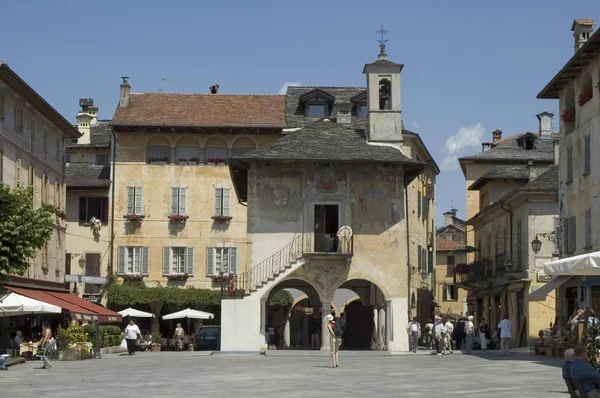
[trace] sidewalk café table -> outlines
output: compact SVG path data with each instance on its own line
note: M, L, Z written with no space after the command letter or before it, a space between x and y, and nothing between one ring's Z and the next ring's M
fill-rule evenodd
M19 355L21 356L25 356L30 358L34 357L37 353L37 348L38 350L39 343L35 342L24 342L19 345Z

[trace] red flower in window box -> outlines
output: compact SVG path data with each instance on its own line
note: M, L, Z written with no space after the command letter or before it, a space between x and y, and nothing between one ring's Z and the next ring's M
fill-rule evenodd
M218 165L219 164L223 164L225 163L225 159L223 158L208 158L207 161L209 163L213 163Z
M230 281L235 277L235 273L225 273L221 272L219 273L211 276L212 282L217 283L222 283L220 284L226 283Z
M186 220L190 217L187 215L172 214L168 216L168 217L171 222L186 222Z
M572 108L571 108L564 110L561 114L561 121L564 123L568 123L574 121L575 115L575 110Z
M133 213L134 214L128 214L123 217L128 221L133 222L140 222L146 217L143 215L141 215Z
M124 280L131 281L140 281L142 280L144 276L141 274L125 274L121 275Z
M150 163L160 163L162 162L167 163L169 159L167 158L169 157L152 157L150 158L149 159Z
M584 105L586 103L593 97L593 93L591 89L586 89L579 95L578 99L578 103L580 107Z
M220 222L223 223L230 222L232 218L231 216L216 215L211 218L216 222Z

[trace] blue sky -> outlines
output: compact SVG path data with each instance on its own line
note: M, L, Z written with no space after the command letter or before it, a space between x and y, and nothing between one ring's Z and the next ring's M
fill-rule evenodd
M449 208L452 200L462 217L465 210L465 181L453 157L480 151L480 139L490 141L492 130L501 129L505 135L537 130L536 114L545 110L557 113L557 101L536 100L536 95L573 54L572 19L591 18L600 22L600 2L593 0L570 2L558 0L507 0L500 2L468 0L376 1L242 1L126 1L108 0L92 2L19 0L2 6L3 43L0 47L0 57L68 119L74 121L80 97L91 97L100 108L100 118L110 118L117 104L120 76L129 76L133 91L207 92L210 85L218 83L223 93L277 93L285 82L298 82L304 85L364 86L363 65L374 60L378 51L376 30L382 23L389 31L387 52L393 61L405 64L402 74L403 113L406 127L420 134L443 171L438 179L437 194L438 223L442 221L441 213ZM448 140L457 147L449 154L446 144ZM558 114L554 124L558 129Z

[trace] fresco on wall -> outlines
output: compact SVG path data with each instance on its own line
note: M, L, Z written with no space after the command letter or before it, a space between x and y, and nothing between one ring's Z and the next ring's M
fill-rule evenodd
M348 179L347 178L347 170L336 170L330 167L326 167L320 170L310 170L306 172L306 189L308 193L326 193L324 194L343 193L347 192Z
M258 203L262 216L277 222L295 221L299 220L302 212L301 203L301 187L302 175L300 171L269 171L257 176L258 184L257 182Z

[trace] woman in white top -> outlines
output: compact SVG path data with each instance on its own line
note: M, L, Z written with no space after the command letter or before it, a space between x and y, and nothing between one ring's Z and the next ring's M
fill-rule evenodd
M474 317L472 316L468 316L467 321L465 324L466 339L467 347L467 354L471 354L473 348L474 332L474 325L473 321Z
M185 333L181 325L181 323L177 323L177 325L174 334L174 339L176 340L177 350L177 351L181 351L183 348L183 341Z

